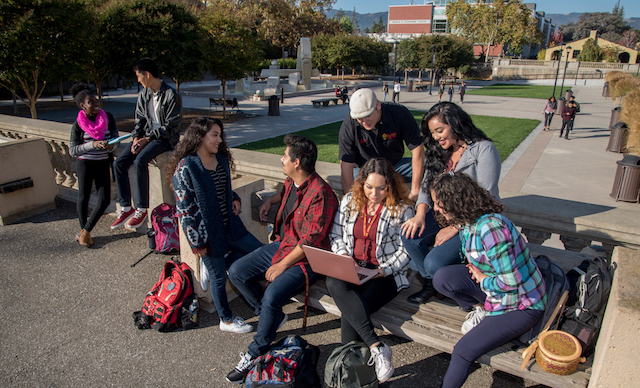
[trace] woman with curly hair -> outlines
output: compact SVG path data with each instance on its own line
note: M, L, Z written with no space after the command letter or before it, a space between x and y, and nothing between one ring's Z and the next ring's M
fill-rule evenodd
M496 148L488 137L474 125L470 116L455 103L443 102L435 105L426 113L421 122L421 129L424 135L425 153L425 171L422 184L422 189L418 197L416 207L416 216L403 225L403 242L407 249L411 258L411 267L416 271L423 282L423 289L409 296L408 300L413 303L425 303L436 293L431 284L433 275L440 267L461 262L460 251L460 242L456 228L451 227L441 228L435 221L430 199L427 190L434 177L446 171L453 171L466 174L475 180L495 197L499 199L498 184L501 166L501 158Z
M210 293L220 319L219 330L240 333L249 333L253 328L239 317L233 317L227 298L225 286L227 275L226 269L237 259L263 245L246 229L238 215L241 209L241 202L239 196L231 190L230 170L233 166L233 160L226 142L222 122L216 118L200 117L192 122L185 132L183 137L176 146L167 168L167 174L173 177L172 182L176 197L177 215L192 250L203 262L208 273ZM206 281L202 287L206 290Z
M388 345L382 343L374 331L370 316L398 295L400 290L409 286L407 275L409 260L408 254L402 243L400 227L402 223L412 217L414 213L403 178L395 171L392 164L382 157L368 160L360 171L350 192L345 195L341 203L330 234L331 248L334 253L346 255L354 258L358 265L379 271L375 277L360 286L329 277L326 282L327 289L342 313L341 320L342 342L345 344L353 340L363 341L371 350L371 363L375 364L375 370L379 381L384 382L392 376L394 370L391 360L391 350Z
M70 92L80 110L71 130L69 152L71 156L76 158L76 172L78 180L78 191L77 210L81 231L77 233L75 237L79 244L88 247L94 245L90 234L110 203L110 191L111 187L110 174L110 153L115 146L107 144L109 140L118 137L118 130L114 117L100 108L93 91L89 85L79 82L71 87ZM88 208L92 187L95 181L97 204L89 215Z
M443 380L442 387L447 388L462 386L474 361L482 355L518 337L530 329L543 315L547 301L544 281L535 261L528 250L526 241L511 222L500 213L504 208L497 199L470 177L464 174L445 173L435 178L430 185L430 192L438 220L444 225L458 229L466 264L452 265L440 268L434 275L433 284L438 292L455 300L462 310L472 309L461 329L464 335L454 347L448 369Z

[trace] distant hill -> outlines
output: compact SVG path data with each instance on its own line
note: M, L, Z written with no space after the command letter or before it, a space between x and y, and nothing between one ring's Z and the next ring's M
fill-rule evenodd
M381 16L386 27L388 19L388 12L370 13L364 14L360 14L356 12L356 19L358 24L358 28L363 31L367 28L371 28L374 22L378 22ZM332 18L341 11L332 9L330 10L324 11L328 18ZM342 12L350 17L352 16L352 11L346 10L342 10Z
M356 12L356 19L358 23L358 27L363 31L367 28L369 28L382 17L382 19L386 26L388 19L388 12L360 14ZM547 13L549 14L545 14L545 18L551 19L556 26L562 26L571 23L578 22L580 17L581 13L555 14ZM633 28L640 30L640 18L636 17L626 18L625 21ZM325 12L328 18L332 18L340 11L338 10L332 9ZM352 11L346 10L342 10L343 13L351 17L352 15Z

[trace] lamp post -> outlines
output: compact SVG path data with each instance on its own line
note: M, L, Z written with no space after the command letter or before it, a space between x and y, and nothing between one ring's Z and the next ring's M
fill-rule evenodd
M393 80L395 84L396 78L396 72L397 54L397 41L394 41L394 59L393 76Z
M559 73L559 68L560 66L563 49L564 44L560 46L560 53L559 53L557 69L554 83L554 87L552 95L555 97L555 93L556 89L557 81Z
M434 71L434 65L435 53L435 49L436 45L434 44L431 45L432 49L432 55L431 74L431 81L429 87L429 95L432 95L432 86L435 78Z
M571 46L567 46L566 49L566 54L567 56L564 69L563 76L560 93L560 96L562 96L562 91L565 79L567 66L568 66L569 54L569 53L571 50L572 49Z

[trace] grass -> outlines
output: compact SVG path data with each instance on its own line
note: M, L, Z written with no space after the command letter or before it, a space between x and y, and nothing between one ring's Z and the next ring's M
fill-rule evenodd
M471 115L474 123L492 139L500 154L503 162L509 155L541 121L538 120ZM318 147L318 160L333 163L339 163L338 154L338 133L342 122L336 122L305 130L296 133L314 141ZM280 136L242 145L236 147L243 149L280 155L284 152L283 135ZM412 111L413 116L419 124L425 112L417 111ZM405 156L411 156L409 150L405 148Z
M475 95L500 96L505 97L528 98L547 99L552 95L553 90L553 86L539 85L526 85L504 84L496 84L477 89L468 90L466 94ZM556 91L560 91L561 80L556 87ZM565 89L570 88L565 85Z

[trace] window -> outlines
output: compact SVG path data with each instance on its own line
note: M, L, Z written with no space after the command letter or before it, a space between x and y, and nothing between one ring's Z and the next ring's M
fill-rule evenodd
M572 59L577 59L579 57L581 50L573 50Z

